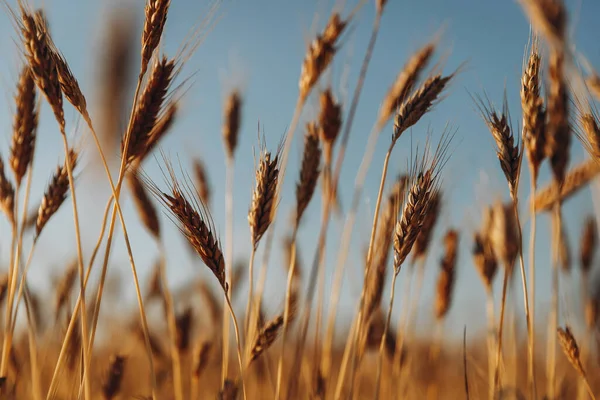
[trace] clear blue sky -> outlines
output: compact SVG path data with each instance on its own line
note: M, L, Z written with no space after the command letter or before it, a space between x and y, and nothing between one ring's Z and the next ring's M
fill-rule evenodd
M447 122L459 129L452 146L452 157L445 170L443 188L446 201L427 267L423 327L431 322L432 299L441 251L441 236L448 227L457 227L462 233L455 298L450 315L452 328L460 329L464 324L480 326L484 320L483 289L469 256L473 229L478 226L481 207L498 197L507 198L507 188L495 155L493 140L474 108L468 92L479 93L485 88L492 100L498 105L506 86L514 125L521 119L518 93L523 54L529 35L529 25L516 1L438 0L389 1L352 132L347 160L342 171L342 195L347 206L367 136L385 92L411 53L443 29L437 56L448 73L467 61L441 103L398 142L391 161L392 176L405 166L412 142L422 144L429 126L437 140ZM321 31L333 4L325 1L223 1L215 27L185 67L179 79L191 77L192 85L182 99L184 111L171 134L162 143L163 150L188 165L189 156L201 156L208 167L213 190L213 217L224 240L224 160L221 133L222 102L228 87L241 85L244 96L243 123L237 155L235 195L235 237L236 259L246 259L250 246L246 216L254 178L252 146L257 144L257 122L263 125L269 147L274 149L288 126L296 99L299 71L308 41L314 37L313 20ZM95 81L101 59L98 55L108 10L113 2L44 0L55 43L63 53L80 82L93 114L97 91ZM74 111L67 107L67 127L87 146L77 182L86 260L98 235L100 218L109 192L95 159L91 140ZM341 305L340 320L347 320L359 295L362 276L362 249L366 247L382 163L390 132L391 126L381 137L368 179L355 230ZM40 241L30 275L34 286L46 291L67 262L75 256L70 201L49 224ZM330 81L337 96L346 99L353 89L374 18L374 5L369 1L354 18L330 73L319 83L321 89ZM0 13L0 84L4 95L0 97L0 121L4 137L0 142L0 152L7 157L11 131L14 87L21 61L15 32L7 13ZM46 104L42 106L33 180L32 203L37 204L56 164L63 159L59 132ZM598 1L568 1L572 24L570 29L578 50L600 69L599 28L595 17L600 13ZM191 27L204 15L210 6L205 1L173 0L166 27L163 50L172 57ZM212 280L206 268L189 255L177 231L167 218L161 220L169 251L169 277L174 287L185 284L190 277L202 274ZM123 203L137 263L144 283L155 256L155 248L126 197ZM543 310L549 297L548 220L539 218L538 272L538 310ZM283 237L286 218L291 210L302 142L295 140L281 202L278 235ZM276 239L267 286L268 308L274 312L282 302L284 277L280 249L281 238ZM594 209L588 190L565 205L571 243L575 247L582 221ZM310 206L299 238L306 269L312 258L320 215L320 199ZM133 300L132 283L124 245L118 240L110 268L120 271L124 296ZM330 231L328 252L329 274L333 269L342 221L337 221ZM10 236L7 225L0 223L1 260L7 261ZM316 115L319 103L314 95L305 109L301 125ZM129 2L139 27L143 13L143 1ZM148 173L160 181L156 162L152 158L144 165ZM585 156L578 142L571 151L574 163ZM402 307L404 271L397 283L401 289L395 309ZM523 200L528 197L528 175L525 171L521 192ZM543 167L541 182L548 182L547 166ZM516 301L520 308L522 290L518 289ZM355 5L348 4L343 16Z

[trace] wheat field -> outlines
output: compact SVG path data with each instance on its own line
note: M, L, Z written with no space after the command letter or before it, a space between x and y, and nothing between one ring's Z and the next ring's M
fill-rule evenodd
M257 132L244 132L246 111L253 101L241 85L229 84L221 106L221 147L204 150L222 154L223 164L180 158L162 144L180 134L177 123L191 106L185 100L194 85L194 74L186 69L204 43L216 39L212 31L222 17L222 1L214 1L178 41L175 51L165 44L171 0L149 0L133 6L144 17L141 27L107 16L105 45L97 49L101 66L93 97L83 89L53 33L52 4L37 7L26 0L5 0L2 7L14 30L15 55L19 73L6 89L12 101L12 121L3 121L9 148L0 157L0 201L2 250L8 258L0 280L0 398L7 399L343 399L593 399L600 390L600 293L595 277L599 214L592 213L583 221L574 221L564 205L574 196L587 195L600 171L600 78L570 35L574 10L561 0L519 0L519 5L531 31L524 38L519 87L506 87L502 97L481 88L468 93L469 107L492 145L485 149L504 179L496 201L460 205L479 214L468 226L443 223L460 178L449 165L454 155L470 143L457 121L448 121L443 129L428 127L428 118L441 103L452 102L460 79L473 73L466 59L450 68L443 26L407 55L378 101L367 132L354 132L374 51L393 51L378 45L383 26L394 22L386 0L364 0L351 7L340 1L321 18L305 49L285 131L274 141L259 119ZM344 62L343 52L364 8L374 9L366 50L352 59L359 78L341 92L330 70ZM457 274L471 274L483 313L472 314L457 334L451 330ZM46 176L44 186L33 185L34 162L46 148L36 148L39 135L54 135L59 162L53 171L34 170ZM184 241L195 271L183 284L172 284L172 235ZM109 195L94 197L93 211L104 215L93 227L79 197L83 176L107 186ZM35 253L52 247L52 243L66 244L71 252L53 281ZM356 153L348 151L356 139L361 141L358 171L348 180L341 170ZM243 183L252 189L246 215L240 215L236 188ZM422 328L424 287L435 293L427 316L433 323ZM344 299L343 282L353 273L352 303ZM113 275L115 247L124 253L120 275ZM39 292L30 282L41 279L51 282L51 293ZM159 255L152 266L138 261L149 248ZM241 245L235 227L242 221L249 234ZM434 280L423 278L426 264L436 266ZM61 212L64 236L51 230ZM256 135L252 150L240 144L247 135ZM254 164L240 163L240 153L253 153ZM284 279L275 279L268 265L277 264ZM223 176L222 191L213 191L215 176ZM549 301L541 305L535 292L547 292ZM535 274L547 275L550 285L541 286ZM578 223L576 239L567 237L573 222ZM283 295L275 298L268 289L277 285ZM356 239L365 247L356 261ZM212 206L217 202L225 212L217 217ZM136 228L145 229L143 248ZM81 174L93 164L97 175ZM359 276L347 266L360 263ZM276 261L273 246L284 258ZM377 169L375 182L368 170Z

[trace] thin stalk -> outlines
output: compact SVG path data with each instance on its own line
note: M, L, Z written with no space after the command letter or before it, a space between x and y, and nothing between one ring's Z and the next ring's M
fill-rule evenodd
M358 313L353 320L350 331L349 331L347 340L339 370L336 386L334 399L340 399L344 383L345 375L348 365L353 347L348 344L354 341L354 338L356 334L358 318Z
M80 312L82 336L83 362L86 366L90 365L90 356L88 350L85 345L88 339L87 316L85 298L83 259L81 240L79 219L77 207L76 193L72 170L72 163L70 159L70 152L65 131L63 126L61 126L61 134L63 141L63 145L65 153L65 161L71 194L76 241L78 264L78 268L80 284L80 292L82 300L81 305ZM84 398L87 400L91 399L91 382L89 379L89 369L85 367L83 371L84 389Z
M253 288L254 262L256 251L254 245L251 251L249 262L248 275L248 286L249 284L248 293L248 298L246 307L244 329L247 338L246 342L246 346L249 350L251 340L250 331L251 315L254 311L252 306L253 298Z
M226 163L226 182L225 205L225 228L226 232L225 257L225 264L231 267L227 270L227 281L229 285L229 291L232 291L231 282L232 284L233 264L233 224L234 220L233 199L234 171L234 157L228 157ZM223 307L223 322L222 345L222 363L221 386L223 386L227 377L229 361L229 351L230 321L227 317L227 309Z
M29 294L29 290L26 290L25 295L25 305L28 324L28 336L29 352L32 386L33 400L41 400L42 398L40 378L39 369L37 359L36 330L35 320L31 314L31 303Z
M522 229L518 209L518 199L516 195L513 199L513 208L518 232L520 268L524 301L524 306L528 338L528 344L531 344L533 333L532 321L531 317L529 301L527 281L524 262L523 251L523 246ZM528 380L531 393L533 399L537 398L536 393L534 357L533 347L528 345Z
M231 317L233 321L237 347L237 355L240 372L240 378L243 394L244 400L247 399L245 383L244 382L244 370L242 360L242 353L240 337L238 325L237 320L230 301L229 296L226 296L225 300L230 313Z
M368 46L364 57L362 63L356 87L353 94L348 114L348 120L346 121L340 142L340 145L336 159L331 190L337 191L338 181L341 172L341 168L344 160L354 116L355 116L366 75L380 28L381 14L380 9L376 14L375 19ZM329 312L327 323L324 345L324 352L323 356L324 360L329 360L331 356L335 326L335 314ZM328 375L329 368L324 372ZM328 380L329 376L325 376L325 379Z
M295 272L296 262L295 264L296 254L296 239L298 228L296 225L292 234L290 254L290 263L288 269L288 274L286 286L286 294L284 308L284 318L281 345L281 353L278 361L277 376L275 395L275 399L279 400L283 373L283 361L285 354L287 334L289 323L291 310L290 309L290 303L291 299L293 278Z
M388 332L391 319L393 305L395 293L395 286L397 275L395 272L392 277L391 290L389 304L386 320L380 344L379 349L377 369L375 389L376 391L375 396L375 400L378 400L380 395L381 379L383 365L385 344L387 337L387 332Z
M496 361L494 359L494 346L496 339L496 325L494 308L494 300L492 288L490 287L487 291L486 301L488 322L487 343L488 374L489 394L489 400L494 400L495 396L494 379L494 366Z
M341 288L345 271L347 255L354 224L365 180L375 149L378 137L382 127L375 123L371 131L359 170L356 176L352 202L346 218L339 247L338 255L329 304L328 320L330 324L329 329L329 337L333 338L334 334L334 324L330 321L335 321ZM337 179L334 180L334 189L337 183ZM347 344L354 346L354 341ZM357 334L354 339L358 338ZM362 313L358 316L362 317ZM309 282L309 288L311 287Z
M528 338L528 344L531 367L529 371L530 378L533 384L532 388L534 397L536 394L535 371L535 316L535 252L536 230L535 194L537 190L537 175L534 168L531 166L531 192L530 196L531 200L531 213L532 211L530 226L529 259L529 268L530 308L530 324L531 332Z
M356 88L355 89L342 136L340 149L337 159L332 184L333 191L337 188L349 136L358 104L362 88L379 28L380 12L376 14L376 21L368 47L364 58ZM319 264L321 259L326 240L326 234L330 217L331 204L331 199L328 197L321 224L317 250L314 257L309 281L308 294L311 295L314 291L315 271ZM297 356L301 352L304 345L312 301L312 295L307 297L307 303L304 311L300 335L296 353ZM375 132L371 132L369 142L374 149L376 142L377 136ZM326 352L324 356L326 360L330 357L331 345L325 344ZM361 170L367 169L368 165L361 165ZM363 164L369 151L368 149L363 159ZM333 301L338 301L334 297Z
M558 299L559 293L559 269L558 252L561 228L560 201L558 200L554 203L553 211L554 227L552 253L553 258L552 267L552 294L550 318L548 329L549 329L547 354L548 354L546 369L547 368L548 383L547 392L549 398L555 398L556 362L556 332L558 325L558 313L559 303Z
M582 379L589 396L592 400L596 400L596 398L590 384L586 374L583 374Z
M396 348L394 355L393 370L393 385L399 385L401 391L404 385L402 370L410 363L410 357L405 361L401 360L403 349L410 347L405 343L411 341L414 329L418 308L424 273L425 264L427 259L427 252L424 255L419 257L414 263L412 268L408 269L405 284L405 312L398 321ZM415 271L417 272L417 285L413 295L412 283ZM413 321L413 315L415 315L415 319ZM396 386L393 386L394 390Z
M164 296L165 308L171 347L171 356L173 375L174 400L184 400L183 391L181 363L181 355L176 342L177 332L174 304L171 292L168 286L166 270L166 254L163 241L159 239L158 243L160 256L160 272L162 284L162 292Z
M18 238L16 244L16 249L14 249L14 241L11 245L11 269L14 260L16 264L12 270L14 274L14 283L13 280L13 275L9 273L10 290L8 296L10 303L10 313L7 313L6 317L8 322L13 314L13 304L16 304L14 315L15 320L18 312L19 297L15 303L14 300L15 292L22 248L23 236L25 230L25 226L27 218L27 213L32 179L33 161L32 159L27 173L27 177L23 207L21 218L20 229L18 228L18 221L14 220L14 227L18 229L17 234ZM8 348L9 352L12 345L12 339L14 331L14 325L10 324L8 325L9 331L5 333L5 337L9 339ZM17 184L15 192L15 213L18 209L18 201L20 185ZM13 251L17 252L13 260Z
M511 266L505 264L504 269L504 274L502 290L502 295L500 315L500 319L498 333L498 339L496 355L496 360L494 380L494 393L499 384L499 378L500 362L502 350L502 343L504 323L506 300L507 289L509 277L509 271Z
M367 257L367 263L364 274L363 283L363 288L361 292L358 309L358 318L357 333L353 345L355 348L362 334L363 326L366 322L364 319L364 300L367 286L366 284L369 274L371 265L372 253L378 222L379 213L389 162L389 160L395 144L395 140L392 140L385 157L381 176L380 183L375 209ZM351 398L354 391L354 386L356 381L354 377L359 366L358 363L360 357L354 356L351 371L351 385L350 396Z
M12 228L10 254L9 275L8 281L9 281L8 293L7 294L4 336L2 352L2 359L0 365L0 376L6 376L10 349L12 345L12 333L9 331L13 305L14 295L18 273L19 255L16 247L18 234L18 225L16 220L13 216L14 221L11 221ZM13 212L18 209L19 188L17 187L15 193L14 207Z

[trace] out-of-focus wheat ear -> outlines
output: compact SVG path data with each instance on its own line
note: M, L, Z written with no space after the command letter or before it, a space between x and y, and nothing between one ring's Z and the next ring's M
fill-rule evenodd
M140 76L144 75L154 52L158 46L160 42L167 17L168 9L171 2L170 0L147 0L145 8L145 17L141 42L141 67Z
M150 346L152 353L153 357L158 360L165 360L166 356L161 343L157 336L151 332L149 332L149 338ZM130 328L134 338L140 343L144 344L144 333L142 328L138 321L134 321Z
M217 396L217 400L236 400L237 398L239 388L237 384L232 380L226 379Z
M336 140L339 134L340 129L342 125L342 108L340 103L336 101L330 88L328 88L320 94L320 109L318 121L318 125L307 126L307 130L315 129L319 129L320 136L323 143L325 163L329 165L331 163L333 148Z
M212 342L207 340L202 340L196 345L194 352L194 357L192 367L192 372L193 376L197 379L200 377L208 364L209 359L212 347Z
M599 300L597 295L589 296L585 301L585 320L587 328L591 331L594 331L597 327L598 323L599 311Z
M304 148L301 165L299 181L296 186L296 206L295 225L298 226L305 210L313 196L320 173L322 151L321 150L318 134L314 124L307 125L307 132L304 138Z
M8 290L8 274L3 274L0 278L0 305L4 303Z
M102 395L105 400L112 400L118 395L120 391L126 364L126 356L116 354L110 357L108 370L106 371L104 381L102 384Z
M439 74L430 77L400 105L395 117L392 139L393 143L409 128L417 123L432 107L448 84L455 75L455 73L447 76L443 76Z
M564 329L560 327L557 330L558 337L563 351L565 355L569 361L578 373L582 376L586 375L582 364L580 358L579 348L577 342L570 329L568 325Z
M134 35L135 27L132 18L133 13L125 12L125 7L111 9L109 17L105 24L99 58L99 65L97 79L98 83L98 116L96 120L99 126L98 131L102 136L104 147L108 149L115 149L119 142L121 128L127 115L127 90L131 85L131 70L135 46L137 39Z
M128 178L129 188L131 192L135 207L146 229L158 240L160 237L160 224L157 210L145 188L139 175L139 171L135 169L128 174Z
M440 263L440 274L438 278L436 295L435 310L435 315L438 320L444 319L447 314L451 304L456 273L457 251L459 236L457 230L451 229L446 234L444 238L445 253Z
M333 13L330 18L322 34L317 36L310 45L303 62L299 82L300 99L306 99L314 86L322 74L327 68L333 59L337 50L337 42L347 25L348 21L343 21L338 13Z
M11 143L9 163L14 174L16 186L20 186L22 179L25 175L32 161L34 152L39 115L39 111L36 105L36 87L30 67L26 66L22 68L17 87L15 98L16 108L13 125L13 132Z
M419 82L420 75L426 68L429 61L434 53L436 44L434 42L430 42L413 54L398 75L392 86L388 91L384 99L379 112L378 125L383 126L389 119L399 106L404 103L407 97L412 91L413 87Z
M171 214L180 231L188 241L205 264L211 271L217 279L222 288L227 292L227 285L225 279L225 263L220 243L216 236L216 230L209 211L197 198L189 182L185 182L182 186L175 174L173 167L165 157L164 161L167 172L165 179L169 189L169 193L165 193L154 183L144 178L146 185L150 191L164 206Z
M431 199L430 211L427 214L425 218L421 229L416 239L413 250L413 257L414 261L421 259L425 256L429 247L435 228L436 223L441 212L442 194L441 192L437 192Z
M517 139L516 143L512 130L507 98L505 92L501 113L498 112L487 97L487 95L483 98L478 96L474 98L481 116L491 133L497 146L497 156L504 174L507 180L511 197L514 200L517 195L520 172L521 160L521 150Z
M587 273L590 271L598 243L596 220L594 216L587 216L582 232L580 244L581 244L580 251L580 265L583 272Z
M489 232L489 239L493 247L494 252L508 270L509 275L512 274L514 264L519 252L520 244L518 238L517 228L515 216L512 205L497 202L492 209L492 215L491 224Z
M205 164L200 158L196 157L193 161L193 168L195 181L195 185L200 199L206 206L210 206L211 194L211 188L207 171L206 170Z
M61 133L64 132L65 123L63 105L63 101L56 64L51 47L51 43L44 19L42 14L38 12L32 15L30 11L26 9L25 5L20 0L19 4L21 15L21 19L17 23L19 27L25 51L25 56L31 69L36 84L49 103L61 130Z
M557 200L563 202L576 193L587 186L600 172L600 164L594 160L586 160L571 169L566 176L559 190L558 184L554 181L544 187L535 194L535 212L550 211Z
M4 213L11 224L14 225L15 223L15 215L14 204L15 192L13 184L9 181L5 173L4 168L4 164L3 160L0 155L0 210Z
M146 301L154 299L159 299L163 297L163 291L161 277L161 260L157 260L152 268L152 272L149 281L148 288L146 294Z
M558 251L558 256L559 264L561 268L565 273L569 273L572 263L572 254L571 249L568 238L566 228L565 230L564 224L561 224L561 228L559 236Z
M177 117L179 107L177 101L172 101L164 106L164 110L157 119L154 126L148 135L143 153L136 162L141 163L156 147L160 140L170 132Z
M185 353L189 348L190 341L190 337L192 332L194 321L194 317L193 312L191 307L187 307L181 314L177 315L176 320L176 343L177 347L181 353Z
M369 320L375 311L380 307L385 283L386 272L390 251L394 236L394 229L396 221L398 217L400 198L405 189L408 178L404 175L400 175L396 183L391 189L385 204L379 224L380 226L377 232L373 256L373 273L367 277L365 292L365 301L364 305L365 313L365 320Z
M248 219L250 227L252 245L256 250L260 240L270 225L273 219L277 205L277 197L280 164L281 158L281 145L273 158L271 152L267 151L264 141L260 146L259 163L255 173L255 187L253 193L251 206L248 215Z
M548 104L547 147L547 155L549 158L555 180L560 184L564 182L569 160L569 150L571 142L571 129L569 121L569 98L564 67L564 62L565 54L555 51L550 54L549 65Z
M148 141L151 133L160 117L168 92L170 86L175 74L175 61L164 56L156 60L143 90L136 105L133 116L130 136L129 149L123 149L124 141L122 141L121 148L123 155L128 163L132 163L147 154Z
M56 290L56 296L54 312L55 312L55 317L57 320L61 311L67 304L71 295L77 276L77 266L76 262L70 264L67 268L62 278L58 283Z
M534 37L527 63L524 69L521 84L521 89L520 93L523 116L523 144L532 170L534 175L533 179L537 180L540 166L545 157L546 135L546 112L544 104L544 100L541 94L541 59L539 51L537 38Z
M579 114L579 123L580 127L583 132L577 132L577 134L584 146L592 158L597 161L600 161L600 128L596 116L592 113L584 113Z
M591 93L595 96L597 100L600 100L600 75L596 72L591 73L586 79L586 83Z
M545 36L546 40L554 46L561 47L565 46L566 35L567 15L563 0L519 0L533 26L537 31Z
M493 281L497 271L497 261L491 245L487 239L481 233L475 233L472 251L473 260L479 274L488 292L492 291Z
M55 173L52 178L50 183L47 188L39 208L36 223L36 239L40 235L43 229L49 220L58 210L68 195L69 189L69 184L66 161L64 165L58 166ZM77 162L78 154L76 150L70 149L68 158L71 163L71 170L75 169Z
M242 100L241 93L237 90L233 90L228 96L225 102L224 113L224 120L222 133L226 152L228 158L233 160L238 141L239 133L241 122Z
M257 359L260 355L270 347L278 337L282 327L284 319L282 314L276 317L271 321L266 324L260 331L257 336L252 347L251 351L251 355L249 361L250 364Z

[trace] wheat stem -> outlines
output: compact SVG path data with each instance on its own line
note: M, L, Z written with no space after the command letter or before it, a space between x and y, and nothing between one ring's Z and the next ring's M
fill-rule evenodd
M280 395L283 372L283 362L285 354L287 336L287 332L290 321L291 310L290 310L292 291L292 286L296 265L296 238L298 229L297 224L293 231L291 240L290 257L286 287L286 293L284 309L284 318L281 345L281 353L278 361L277 376L275 395L276 400L280 400Z
M83 266L83 257L81 241L80 228L75 189L72 170L73 164L71 160L71 153L68 144L66 134L64 131L64 126L61 126L61 133L65 155L65 164L70 187L73 212L73 216L75 227L76 244L77 248L78 270L80 281L80 292L82 299L80 311L81 325L82 334L83 362L85 366L83 371L84 389L84 398L87 400L91 399L91 382L89 379L89 368L85 368L90 365L90 354L85 345L87 341L89 332L87 325L87 316L85 298L84 273ZM73 314L72 318L76 318L76 314Z
M162 240L159 240L157 244L159 249L160 259L160 272L162 284L162 292L164 296L166 316L170 342L172 363L174 399L177 400L183 400L184 398L183 393L181 356L179 348L176 340L177 336L177 332L174 303L168 284L166 270L166 252Z
M556 331L558 326L559 286L559 266L558 253L561 228L560 201L556 200L553 209L553 218L554 224L552 254L552 295L550 317L548 329L553 331L548 337L547 362L547 374L548 384L547 391L549 398L554 398L555 394L556 364Z
M234 175L234 157L228 157L226 164L226 192L225 196L226 228L225 226L226 234L225 263L231 267L233 264L233 224L234 220L233 199ZM227 311L224 307L223 312L222 353L222 363L221 386L223 386L227 377L229 360L229 343L230 321L227 317ZM232 289L231 284L233 268L229 268L228 275L229 293Z
M357 332L353 346L357 346L358 340L362 334L363 325L366 323L364 315L364 302L367 284L366 283L369 275L371 264L373 247L377 228L379 213L388 167L390 157L395 144L395 140L392 140L384 160L379 189L375 208L367 257L367 263L364 274L363 283L363 287L360 298L358 308L358 319ZM359 366L359 357L354 357L351 372L351 385L350 396L351 398L354 391L355 379L353 379ZM377 386L379 389L379 380Z
M17 279L19 256L17 251L18 225L16 219L12 221L9 273L9 285L6 304L6 317L2 354L2 358L0 366L0 376L6 376L6 371L9 354L12 344L12 332L9 331L13 305L14 293ZM14 206L16 210L18 207L19 189L17 186L15 193Z
M536 230L535 194L537 189L537 176L533 168L531 168L531 208L532 212L530 226L529 259L529 277L530 299L530 314L531 332L528 345L531 353L530 357L533 357L532 362L535 362L534 358L535 352L535 252ZM535 369L533 365L529 372L530 373L530 377L533 381L533 386L534 394L536 389L535 384Z
M384 353L385 343L391 319L393 305L395 294L395 287L396 279L398 274L394 273L392 278L391 289L389 304L386 320L380 344L379 351L377 368L375 388L376 391L375 400L378 400L380 395L381 381L382 370L384 357Z
M238 325L236 317L234 312L228 294L225 299L228 308L233 321L237 347L237 355L240 372L240 378L243 392L244 400L247 399L245 383L244 382L244 371L242 359L242 354L241 343Z
M520 269L522 281L522 286L524 298L524 306L528 337L528 344L531 343L533 335L533 323L530 310L527 281L524 262L522 241L523 243L522 234L522 229L518 209L518 200L515 194L513 201L513 207L518 234L519 248L519 255ZM535 400L536 397L535 371L534 360L534 354L533 347L528 345L528 379L532 395Z
M500 314L500 320L499 324L496 354L495 365L494 382L493 389L495 393L499 385L499 380L500 362L502 351L502 343L506 302L507 287L508 285L509 277L511 266L505 264L504 270L504 274L502 290L502 296Z

